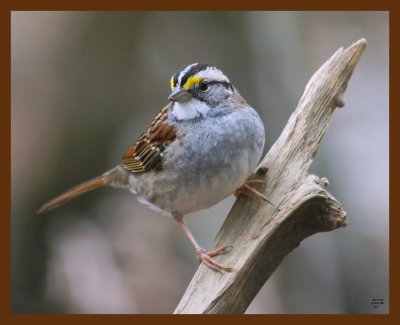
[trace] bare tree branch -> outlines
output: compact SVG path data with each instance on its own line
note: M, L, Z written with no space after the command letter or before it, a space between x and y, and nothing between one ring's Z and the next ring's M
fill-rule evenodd
M346 49L340 48L313 76L308 83L296 109L290 118L282 133L260 164L256 177L266 180L265 194L273 205L260 201L256 201L242 196L236 201L215 240L214 247L233 246L231 252L218 259L225 265L233 267L234 271L230 273L221 273L215 272L202 265L198 269L174 313L243 313L262 286L287 254L298 246L303 239L315 233L329 231L346 226L347 222L346 214L337 200L325 190L328 183L326 179L321 179L308 173L309 169L335 108L344 106L342 98L352 73L366 45L366 39L361 39Z

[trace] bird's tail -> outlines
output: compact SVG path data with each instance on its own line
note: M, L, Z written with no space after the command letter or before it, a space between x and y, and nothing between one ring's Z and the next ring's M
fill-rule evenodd
M38 214L46 212L52 210L61 206L70 200L80 195L98 188L102 187L106 185L110 185L116 187L125 187L127 184L127 180L124 176L125 171L118 166L103 174L99 176L87 181L80 184L70 189L64 193L56 197L50 201L44 204L39 208L37 212Z

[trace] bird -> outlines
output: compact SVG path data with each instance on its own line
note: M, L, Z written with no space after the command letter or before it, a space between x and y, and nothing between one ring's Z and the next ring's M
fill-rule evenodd
M163 214L172 217L182 229L197 253L198 260L212 270L220 272L231 272L232 268L218 263L214 257L227 252L227 246L208 251L200 246L185 223L184 216L193 212L211 207L232 194L238 196L242 194L269 202L264 195L252 186L264 181L258 180L248 180L255 170L261 158L265 142L265 128L260 116L245 100L223 72L214 65L202 63L194 63L185 66L175 72L170 79L171 92L168 98L168 104L159 112L137 140L128 149L117 166L94 178L74 187L41 206L37 213L47 212L86 192L105 186L126 189L135 195L138 201Z

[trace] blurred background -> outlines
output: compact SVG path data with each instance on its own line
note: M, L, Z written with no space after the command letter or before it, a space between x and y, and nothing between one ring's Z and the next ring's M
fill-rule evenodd
M63 207L45 215L34 214L41 204L74 185L97 175L119 163L121 156L168 100L170 77L175 70L190 63L203 62L214 64L223 70L251 105L257 109L266 125L267 140L266 151L274 143L295 108L309 78L340 46L348 46L363 36L369 42L345 93L345 107L336 111L310 172L330 180L329 191L344 205L349 221L347 228L315 235L307 239L284 260L248 308L247 313L388 313L388 119L388 12L199 12L12 12L12 305L14 313L172 313L198 266L193 250L183 233L173 221L141 206L129 192L106 188L82 196ZM209 247L233 203L231 197L214 207L188 216L186 220L202 247ZM380 305L373 305L374 299L382 299Z

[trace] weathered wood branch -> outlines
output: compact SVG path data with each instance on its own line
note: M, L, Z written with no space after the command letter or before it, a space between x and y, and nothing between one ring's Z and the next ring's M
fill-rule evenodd
M233 246L229 253L217 258L222 264L233 267L234 271L230 273L221 273L215 272L202 265L198 269L174 313L243 313L262 286L287 254L297 247L303 239L315 233L329 231L346 226L347 222L346 214L337 200L325 190L328 182L308 173L309 169L335 108L344 106L342 98L352 73L366 45L366 40L361 39L346 49L340 48L313 76L308 83L296 109L290 118L282 133L260 164L256 177L266 180L265 194L274 205L240 196L236 201L215 240L213 247Z

